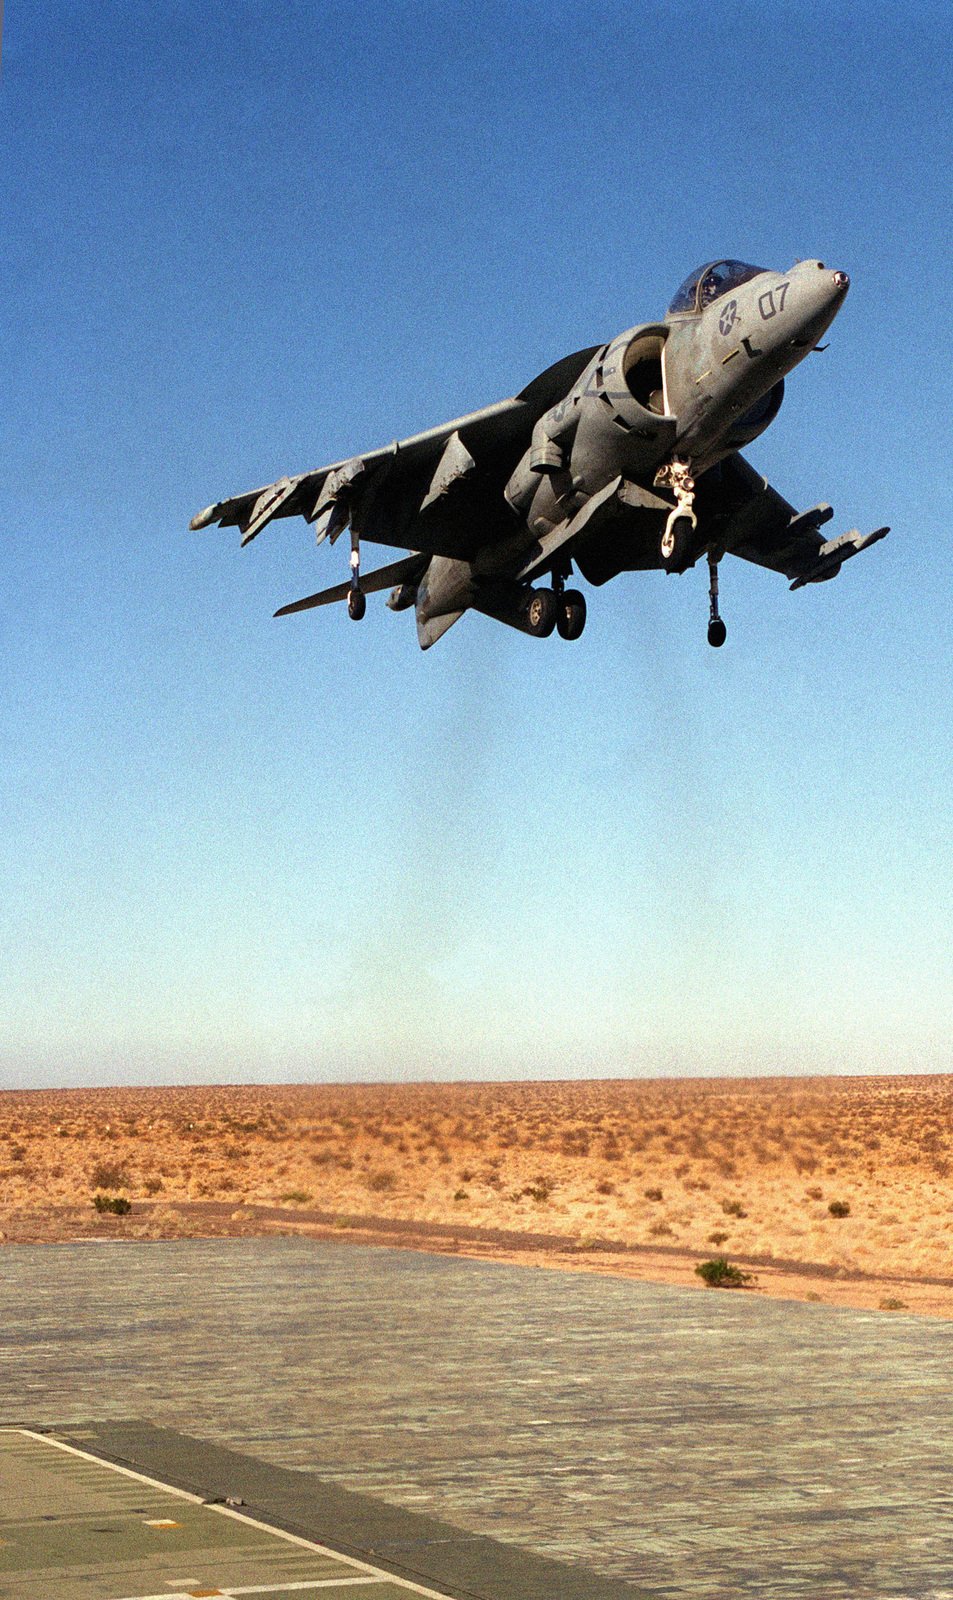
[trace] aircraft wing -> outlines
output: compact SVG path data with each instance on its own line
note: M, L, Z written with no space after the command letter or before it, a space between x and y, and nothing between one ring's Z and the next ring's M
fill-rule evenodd
M315 525L319 544L327 536L333 541L350 524L362 538L415 551L467 559L479 545L511 532L510 514L501 490L528 444L535 422L569 390L599 347L569 355L549 368L518 395L390 445L221 500L197 514L189 524L193 530L214 525L239 528L243 547L278 517L300 516Z
M361 589L364 595L380 592L384 589L419 582L430 560L426 555L413 554L370 573L361 575ZM275 618L347 600L352 591L351 578L324 590L283 606L274 613Z
M717 538L727 552L785 575L794 589L835 576L843 562L884 537L890 529L882 528L863 536L856 529L827 542L819 530L833 516L832 507L825 502L800 513L738 454L725 460L706 490L703 505L706 524L711 519Z

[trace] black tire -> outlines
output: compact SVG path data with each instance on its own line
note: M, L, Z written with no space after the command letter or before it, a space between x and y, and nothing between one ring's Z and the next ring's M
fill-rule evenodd
M585 626L587 613L585 597L580 591L566 590L558 599L557 619L556 626L561 638L571 641L580 638Z
M707 636L709 645L715 648L719 648L724 645L727 635L726 625L721 618L710 621Z
M557 623L558 604L555 594L550 588L530 589L524 608L524 627L532 637L543 638L552 634Z
M682 573L691 563L693 550L694 528L691 518L687 516L679 516L668 522L662 536L660 547L660 556L662 567L669 572Z
M357 621L364 617L366 610L366 596L358 589L352 589L349 594L347 604L348 613L351 619Z

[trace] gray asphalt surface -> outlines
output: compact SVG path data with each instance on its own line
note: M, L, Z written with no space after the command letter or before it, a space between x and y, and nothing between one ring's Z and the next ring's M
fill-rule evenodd
M953 1600L953 1323L842 1310L388 1250L280 1239L17 1247L0 1250L0 1382L5 1420L60 1423L89 1418L139 1417L209 1439L562 1560L576 1560L664 1595L716 1600L735 1595L833 1600Z

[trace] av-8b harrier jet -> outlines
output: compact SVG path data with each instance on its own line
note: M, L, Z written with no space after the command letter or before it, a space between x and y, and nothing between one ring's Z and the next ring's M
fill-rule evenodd
M708 641L717 648L727 635L718 607L718 565L726 552L782 573L795 588L833 578L845 561L886 535L888 528L825 540L819 530L834 514L826 503L798 513L739 453L770 425L782 404L785 375L818 345L848 293L849 277L812 259L781 273L723 259L700 267L680 286L663 320L627 329L610 342L566 356L511 398L402 441L217 503L195 516L190 527L237 526L246 545L273 519L298 515L314 525L319 545L350 529L350 577L344 582L281 608L276 617L344 600L353 620L365 616L366 594L392 588L387 604L394 611L415 608L419 645L427 650L470 608L535 637L579 638L587 619L584 595L566 586L575 565L590 584L601 585L624 571L683 573L705 556L710 574ZM407 549L408 555L367 575L361 571L361 540Z

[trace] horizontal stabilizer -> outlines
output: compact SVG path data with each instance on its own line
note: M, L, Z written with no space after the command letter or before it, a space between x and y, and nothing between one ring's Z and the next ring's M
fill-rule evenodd
M422 576L429 561L427 555L414 554L360 577L360 589L364 594L375 593L393 586L418 581ZM284 606L274 613L275 618L347 600L351 587L350 579L339 584Z
M884 527L862 536L858 530L852 530L820 546L815 563L791 583L790 587L793 591L807 584L824 581L835 576L844 562L884 538L890 532L889 527Z

